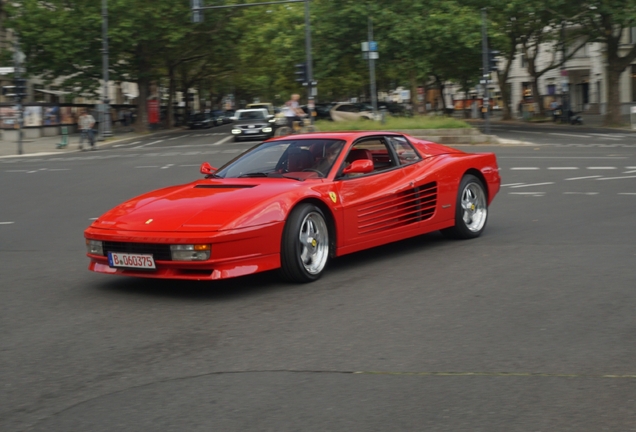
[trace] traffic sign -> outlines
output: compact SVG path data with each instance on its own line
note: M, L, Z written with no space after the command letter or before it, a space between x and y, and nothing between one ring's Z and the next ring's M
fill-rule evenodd
M14 67L0 67L0 75L14 73L15 69Z

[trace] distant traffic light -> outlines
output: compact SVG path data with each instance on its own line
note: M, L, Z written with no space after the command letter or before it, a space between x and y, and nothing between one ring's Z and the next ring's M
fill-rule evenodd
M195 23L199 23L203 22L203 12L199 9L201 6L201 0L191 0L192 16L192 22Z
M16 96L21 97L26 97L27 95L26 83L26 79L22 78L15 78L13 81L15 89L15 92Z
M298 82L305 84L307 81L307 71L306 64L302 63L301 64L297 64L295 65L296 69L295 76L296 76L295 81Z
M497 58L500 54L500 51L494 50L490 50L488 54L488 67L489 71L497 71L498 69L498 62Z

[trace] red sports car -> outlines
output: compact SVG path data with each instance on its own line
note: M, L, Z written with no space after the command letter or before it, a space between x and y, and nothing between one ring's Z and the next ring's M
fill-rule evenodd
M452 238L467 239L479 236L485 228L489 205L500 188L500 177L495 155L491 153L473 154L400 134L388 132L342 132L286 136L266 141L217 169L204 162L200 169L205 178L190 183L157 190L129 200L99 217L85 232L89 269L96 272L140 277L203 280L228 278L276 269L287 279L296 282L311 282L321 277L331 258L438 230Z

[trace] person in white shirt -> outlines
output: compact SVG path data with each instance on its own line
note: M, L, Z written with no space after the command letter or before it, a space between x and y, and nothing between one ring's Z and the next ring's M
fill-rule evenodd
M304 117L304 112L299 106L298 100L300 99L300 94L292 94L290 99L285 105L284 114L286 118L289 127L293 132L293 125L295 121L300 121L301 117Z
M81 134L79 144L79 149L83 151L83 143L85 139L88 139L92 151L95 149L94 145L94 141L93 128L95 121L94 117L85 111L82 112L78 120L78 124Z

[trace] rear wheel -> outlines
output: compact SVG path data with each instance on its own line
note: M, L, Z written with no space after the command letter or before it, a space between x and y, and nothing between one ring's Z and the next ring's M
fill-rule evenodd
M488 211L486 191L482 181L473 175L468 174L463 177L458 192L456 205L455 222L455 226L442 230L443 234L450 238L461 239L469 239L478 237L484 230L487 220Z
M289 135L291 134L291 128L287 126L283 126L275 130L275 136L277 137Z
M325 216L319 208L311 204L301 204L292 211L285 225L281 246L281 272L284 278L290 281L301 283L311 282L320 278L327 264L329 253L329 234Z

